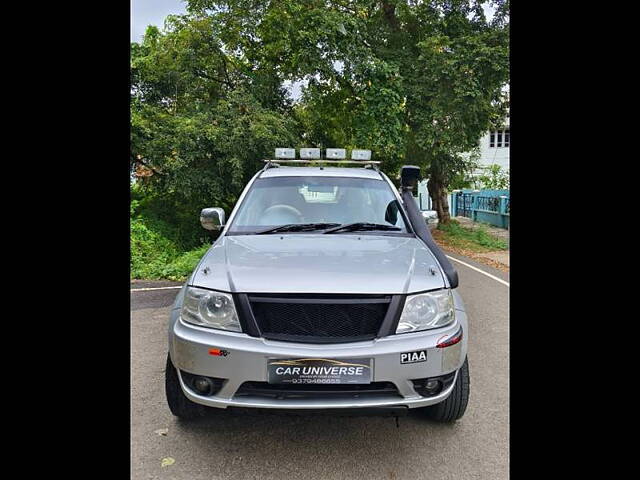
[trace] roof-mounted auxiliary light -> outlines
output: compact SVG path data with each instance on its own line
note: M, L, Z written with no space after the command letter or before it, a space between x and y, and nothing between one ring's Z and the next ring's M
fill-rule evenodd
M345 159L346 157L346 151L345 149L335 148L330 148L326 149L326 158L329 159L336 160Z
M275 151L275 158L278 159L295 159L295 149L293 148L276 148Z
M354 160L359 160L363 161L370 160L371 158L371 150L367 150L353 149L351 153L351 159Z
M300 158L303 159L320 159L321 155L320 148L301 148L300 151Z
M300 148L300 158L296 159L296 148L275 148L275 159L264 159L265 164L263 171L273 168L277 168L281 166L280 164L299 164L316 165L320 164L322 169L324 164L359 164L365 168L372 168L378 171L377 165L381 165L381 161L371 161L371 150L367 150L355 149L351 151L351 159L346 161L346 149L342 148L328 148L325 152L326 158L322 160L322 153L320 148Z

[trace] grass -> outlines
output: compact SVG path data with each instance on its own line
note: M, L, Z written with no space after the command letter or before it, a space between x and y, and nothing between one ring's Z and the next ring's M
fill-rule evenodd
M166 279L176 281L184 281L193 270L210 246L210 244L205 244L190 250L183 251L177 243L163 235L162 230L157 228L157 222L148 222L144 217L131 218L131 279Z
M433 236L440 244L466 250L477 252L484 252L500 250L508 250L508 242L505 240L490 234L485 226L481 224L472 229L461 225L455 220L451 220L449 224L445 225L438 224L438 228L432 231Z

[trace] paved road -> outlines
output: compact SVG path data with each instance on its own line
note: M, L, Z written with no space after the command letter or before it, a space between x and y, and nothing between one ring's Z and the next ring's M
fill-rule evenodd
M131 451L133 479L385 479L389 480L416 479L507 479L509 451L508 306L508 287L456 262L460 280L459 290L465 301L470 320L469 352L471 391L469 406L464 417L453 425L436 424L415 415L399 418L399 428L393 418L369 417L331 417L239 416L217 411L195 424L181 424L169 412L164 396L164 371L166 356L166 333L168 313L178 289L131 292ZM449 254L507 281L509 275L454 254ZM133 283L133 289L176 284L172 282L153 283ZM168 456L176 462L164 467L160 464ZM154 432L160 429L168 429L166 437Z

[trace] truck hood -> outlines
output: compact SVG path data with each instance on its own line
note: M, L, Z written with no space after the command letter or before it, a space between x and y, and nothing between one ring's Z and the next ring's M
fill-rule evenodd
M400 294L441 288L445 287L444 278L436 260L428 248L418 238L393 236L338 234L334 235L314 234L273 234L269 235L251 235L223 236L211 247L189 280L190 285L222 291L242 293L309 293ZM429 272L431 266L435 266L435 275Z

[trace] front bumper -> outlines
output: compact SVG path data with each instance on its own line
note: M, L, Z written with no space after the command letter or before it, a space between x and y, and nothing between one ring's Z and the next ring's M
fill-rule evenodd
M362 342L338 344L307 344L276 341L253 337L240 333L216 331L187 324L179 319L179 309L174 309L171 314L169 345L171 360L176 368L193 374L225 379L221 389L212 396L200 395L186 386L180 375L180 382L184 393L191 401L207 406L220 408L235 407L282 409L330 409L396 407L416 408L435 404L447 399L456 382L435 396L423 397L416 392L411 380L439 376L456 371L461 367L467 353L467 320L464 310L456 310L456 321L451 326L424 332L396 335ZM319 356L333 359L350 358L373 358L373 371L372 382L392 382L400 395L379 396L372 398L332 398L277 399L258 396L235 396L239 388L244 382L267 382L267 358L301 358ZM427 349L427 361L413 364L400 364L400 353ZM447 348L435 348L438 341L455 333L461 325L464 332L461 342ZM208 354L211 348L229 351L226 356L215 356Z

